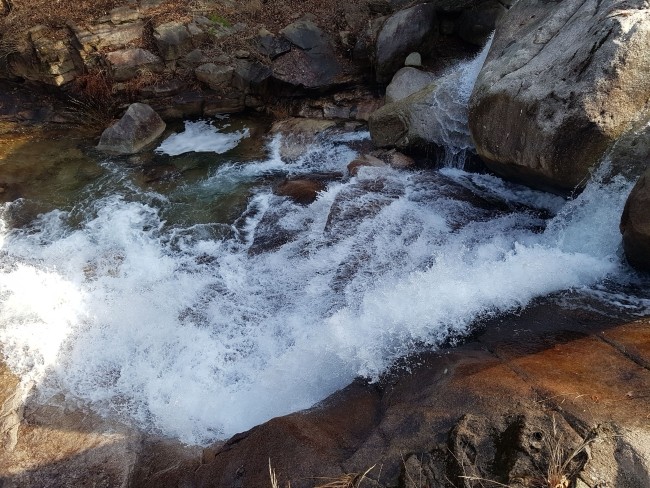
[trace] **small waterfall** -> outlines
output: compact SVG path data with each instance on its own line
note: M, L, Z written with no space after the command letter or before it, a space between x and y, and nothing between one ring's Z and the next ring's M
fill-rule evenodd
M436 135L435 142L444 149L444 157L442 163L444 167L464 168L468 152L472 152L474 148L471 138L468 125L468 104L475 83L492 44L493 36L490 36L484 47L472 60L455 65L437 81L437 89L433 92L431 113L433 114L433 129L432 133Z

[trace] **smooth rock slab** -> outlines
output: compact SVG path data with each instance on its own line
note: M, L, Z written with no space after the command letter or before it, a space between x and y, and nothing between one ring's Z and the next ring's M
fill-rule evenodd
M158 138L165 131L166 124L160 117L150 106L140 103L135 103L130 105L123 117L116 123L105 130L102 134L97 149L106 152L116 154L133 154L138 152Z

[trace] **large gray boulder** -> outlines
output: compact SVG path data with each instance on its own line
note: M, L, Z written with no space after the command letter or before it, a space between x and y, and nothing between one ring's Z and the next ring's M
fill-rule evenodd
M623 243L626 256L630 264L639 269L650 272L650 169L648 169L638 180L627 200L621 220L620 229L623 236ZM646 163L650 165L650 159Z
M404 64L405 59L411 52L416 51L436 33L437 25L434 4L422 4L397 12L389 17L382 26L377 38L375 52L376 80L383 83L388 82L399 68Z
M401 100L423 89L434 81L435 77L432 73L426 72L413 67L404 67L397 72L386 89L385 99L387 104Z
M140 103L133 103L129 107L123 117L116 123L106 129L102 134L97 149L106 152L114 154L133 154L138 152L157 139L165 130L166 124L154 110L148 105Z
M294 87L304 88L312 90L323 90L335 86L340 80L343 70L336 56L331 40L319 27L309 20L302 19L287 26L279 32L296 48L274 59L272 64L273 76L276 80Z
M567 191L586 182L591 167L600 160L605 151L647 107L650 96L650 9L647 2L640 0L587 0L583 2L559 2L548 0L520 0L507 13L498 27L487 60L480 73L471 98L469 117L470 130L479 154L491 169L507 177L518 179L534 187L558 191Z

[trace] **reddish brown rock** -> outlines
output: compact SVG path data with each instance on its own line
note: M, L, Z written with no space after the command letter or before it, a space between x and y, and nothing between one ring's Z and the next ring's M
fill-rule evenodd
M355 159L347 165L347 170L351 176L356 176L358 172L361 167L386 167L387 165L384 161L374 156L370 155L364 155Z
M645 271L650 271L650 170L647 170L638 180L628 198L621 218L620 229L623 236L623 243L626 256L630 264L639 269Z
M288 180L279 185L275 192L277 195L286 196L298 203L306 205L315 201L318 195L318 193L325 189L325 182L307 179L296 179L294 180Z

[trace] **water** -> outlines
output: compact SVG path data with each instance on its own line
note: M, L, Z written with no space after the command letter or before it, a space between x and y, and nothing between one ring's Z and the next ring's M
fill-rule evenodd
M195 137L216 153L157 156L177 169L192 158L203 162L171 181L142 182L139 171L118 160L100 161L97 178L71 186L65 200L46 192L33 212L35 195L10 201L3 206L0 250L0 342L8 365L36 389L37 402L62 393L68 402L88 405L105 415L117 415L142 427L193 444L205 444L249 428L272 417L311 406L360 375L375 379L401 357L466 335L477 321L523 307L538 297L554 294L571 306L594 305L613 313L624 303L622 314L639 315L650 313L648 285L623 263L618 222L631 183L621 178L606 180L597 174L580 196L571 201L504 182L498 178L450 168L424 172L362 167L357 177L334 179L312 204L303 207L273 193L272 186L286 176L305 176L315 172L342 173L356 154L354 145L369 138L367 132L333 133L315 142L298 160L281 161L279 136L267 140L264 158L239 158L228 131L243 145L252 142L232 120L186 126L185 136L172 139L174 147L191 147ZM172 148L169 138L161 147Z

